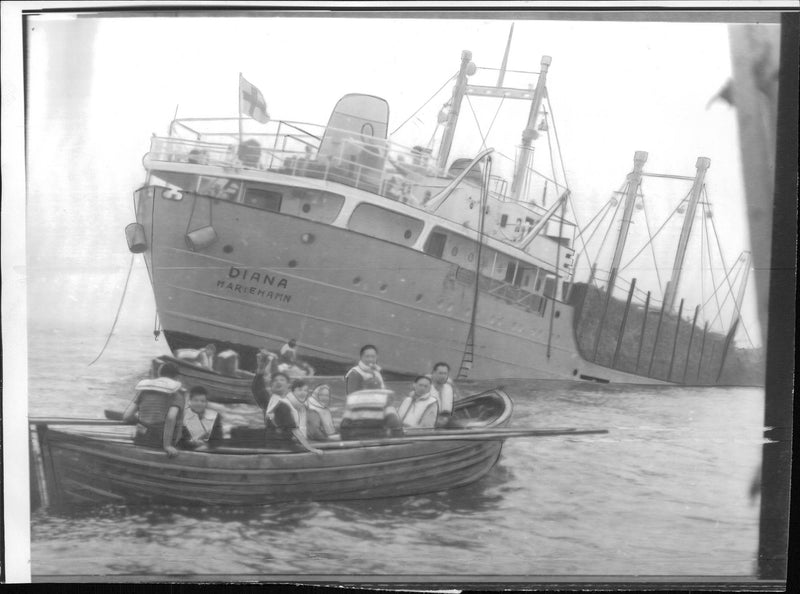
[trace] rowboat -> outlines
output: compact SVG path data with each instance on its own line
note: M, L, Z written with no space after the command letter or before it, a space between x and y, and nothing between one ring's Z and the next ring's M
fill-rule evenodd
M31 419L35 484L43 505L108 503L245 506L295 500L347 500L401 496L434 492L469 484L486 475L498 461L505 438L580 433L573 430L514 430L505 428L514 407L506 392L497 389L464 398L456 404L454 414L463 428L409 432L401 437L350 441L310 442L323 453L313 453L293 444L283 448L246 448L226 445L207 452L182 451L176 458L168 458L162 451L133 445L131 438L132 427L104 420ZM122 431L93 434L92 427L79 428L79 424L115 425Z
M202 367L191 362L168 355L162 355L152 360L150 373L153 377L157 376L159 368L165 363L169 362L175 364L179 371L179 379L186 387L197 386L202 386L206 388L209 401L225 404L232 403L254 403L251 391L251 385L254 377L254 373L244 370L237 370L236 375L225 375L217 371ZM306 379L324 381L329 376L311 376ZM296 368L299 373L289 373L290 377L304 377L300 372L300 368Z
M251 391L251 385L255 374L240 369L235 376L228 376L175 357L165 355L153 359L151 367L151 375L156 376L161 365L168 362L175 364L179 371L179 380L186 386L202 385L208 392L208 399L213 402L224 403L253 402Z

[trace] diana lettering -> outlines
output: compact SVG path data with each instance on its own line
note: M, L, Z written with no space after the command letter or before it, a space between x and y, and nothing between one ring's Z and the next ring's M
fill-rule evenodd
M287 279L285 278L258 272L252 272L247 269L240 269L231 265L229 272L229 278L234 278L253 283L260 283L264 285L273 286L277 288L286 288L288 283Z

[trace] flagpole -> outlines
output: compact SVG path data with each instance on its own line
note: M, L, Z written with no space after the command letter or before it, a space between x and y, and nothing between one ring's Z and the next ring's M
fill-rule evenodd
M242 79L242 75L240 71L239 76L239 87L237 93L238 117L238 124L239 142L240 147L242 143L242 127L241 104L241 95Z

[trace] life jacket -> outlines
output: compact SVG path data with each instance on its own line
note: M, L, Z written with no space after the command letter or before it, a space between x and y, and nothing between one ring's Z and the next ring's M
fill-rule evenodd
M191 439L196 440L208 441L212 430L218 417L218 412L207 408L204 412L204 416L202 420L199 417L191 408L187 408L184 412L183 425L188 432Z
M369 368L360 361L359 360L358 364L350 369L345 376L345 381L347 381L347 377L356 372L361 378L361 390L381 390L385 388L384 382L378 366L374 368Z
M314 396L309 396L307 402L307 406L310 413L312 411L319 415L323 427L326 434L329 435L335 433L336 431L333 421L332 415L329 409L321 404Z
M438 401L430 392L421 398L414 399L413 394L406 398L401 405L399 413L403 425L407 427L420 427L428 412L434 406L438 412ZM434 424L437 415L434 413L433 418ZM431 427L435 426L432 423Z
M153 445L160 445L163 435L163 431L166 417L169 410L174 405L180 410L173 435L173 442L177 443L180 438L184 405L183 387L179 381L165 377L141 380L135 388L138 410L137 435L138 441L152 442Z
M393 393L389 390L364 390L351 393L346 398L345 409L340 426L340 433L343 439L355 439L363 437L369 437L382 436L388 428L392 428L389 421L392 417L396 418L393 408L389 406L389 397Z

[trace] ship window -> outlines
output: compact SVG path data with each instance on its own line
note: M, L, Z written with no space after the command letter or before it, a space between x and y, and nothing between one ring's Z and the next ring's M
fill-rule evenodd
M503 214L500 219L500 227L505 227L508 221L508 216L507 214Z
M433 256L437 258L442 258L447 237L444 233L436 232L435 231L430 233L424 248L424 252L429 255Z
M259 188L250 187L246 189L243 202L247 205L273 212L280 212L282 197L282 193Z
M423 225L422 221L412 217L367 203L361 203L355 209L348 223L348 229L396 243L407 245L412 245L422 231ZM410 229L411 233L407 233Z
M451 250L451 256L455 257L456 255L457 257L458 251L459 251L457 246L453 246Z

